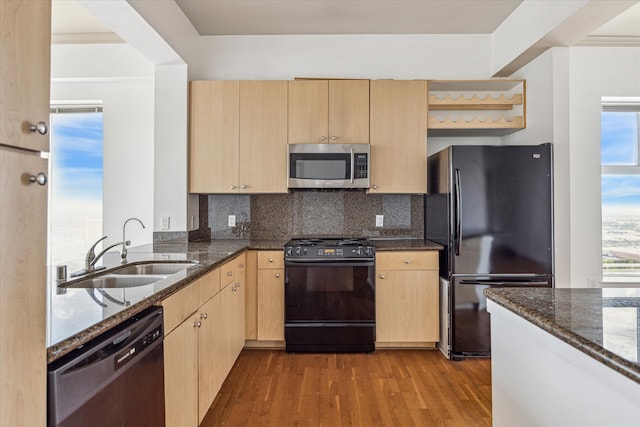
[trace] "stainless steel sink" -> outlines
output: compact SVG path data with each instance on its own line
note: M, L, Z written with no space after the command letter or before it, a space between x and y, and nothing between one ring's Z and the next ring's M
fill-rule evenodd
M163 263L151 262L149 263L143 263L126 266L112 270L110 273L116 275L159 275L166 276L174 274L184 270L195 265L196 264L190 262L178 263Z
M149 261L147 262L140 262L107 270L101 274L87 279L74 281L67 284L61 284L60 287L65 288L127 288L148 285L184 271L188 268L197 265L197 262L188 261L180 262L163 262Z
M120 276L108 274L74 282L64 286L66 288L127 288L148 285L161 280L166 276Z

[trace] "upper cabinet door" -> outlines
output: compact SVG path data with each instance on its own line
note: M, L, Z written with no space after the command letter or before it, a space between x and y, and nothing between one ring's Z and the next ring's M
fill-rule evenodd
M240 189L242 193L287 193L287 81L240 81Z
M190 85L190 105L189 180L189 191L193 193L239 193L239 81L192 81Z
M288 82L288 141L290 144L311 143L328 143L328 113L329 109L328 100L328 80L294 80Z
M312 143L341 143L345 144L364 143L369 143L369 80L295 80L289 82L289 107L288 140L289 144Z
M329 80L329 143L357 144L362 143L369 144L369 80Z
M371 102L370 111L371 133L371 184L370 193L398 193L417 194L426 193L427 129L427 81L406 81L380 80L370 82L370 92Z
M50 66L51 10L51 1L1 0L0 5L0 89L0 144L36 151L49 151L49 136Z

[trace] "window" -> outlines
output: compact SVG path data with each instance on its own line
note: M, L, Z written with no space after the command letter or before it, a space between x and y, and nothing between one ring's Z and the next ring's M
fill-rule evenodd
M601 161L602 233L603 277L608 278L634 277L640 279L640 98L603 98L602 103L601 128Z
M52 265L67 263L72 260L82 260L87 250L102 234L103 214L103 115L101 106L60 105L52 107L50 119L51 128L50 149L50 174L48 221L48 262Z

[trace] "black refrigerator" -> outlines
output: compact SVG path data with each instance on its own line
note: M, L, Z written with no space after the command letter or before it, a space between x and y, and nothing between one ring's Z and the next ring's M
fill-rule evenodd
M425 237L446 247L440 258L441 335L439 348L450 360L476 356L490 356L490 320L483 291L487 287L553 287L553 205L552 144L517 146L484 146L452 145L428 157L428 191L425 203Z

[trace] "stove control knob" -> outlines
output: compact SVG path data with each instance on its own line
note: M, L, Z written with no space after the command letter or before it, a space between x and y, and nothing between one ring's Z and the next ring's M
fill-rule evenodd
M297 247L295 251L295 254L299 256L300 255L302 254L302 249L301 247Z
M285 251L285 255L290 256L293 254L293 248L291 247L287 247Z
M364 252L362 247L358 247L355 251L356 254L360 256L361 256L365 253Z
M368 256L373 256L373 248L371 247L367 247L365 251L365 255Z

